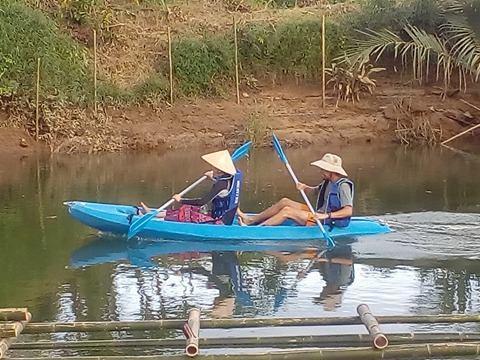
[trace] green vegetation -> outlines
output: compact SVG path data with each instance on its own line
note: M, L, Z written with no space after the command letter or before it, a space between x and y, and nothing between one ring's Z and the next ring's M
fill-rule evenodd
M412 23L406 23L401 32L390 30L369 30L363 32L364 38L354 43L346 54L354 64L368 63L371 59L378 60L383 56L389 56L394 59L401 58L403 66L413 68L413 77L421 83L430 79L431 75L435 75L437 81L441 80L444 85L444 93L446 93L452 81L454 75L458 76L457 86L466 89L468 78L478 81L480 77L480 29L478 23L480 12L480 0L451 0L437 3L439 18L439 23L434 32L429 32L428 27L432 24L423 22L423 26Z
M174 60L174 72L179 85L181 93L185 95L219 95L224 86L226 78L232 78L234 66L233 43L234 42L222 35L216 36L210 34L200 38L185 38L173 43L172 56Z
M59 31L53 21L44 15L41 11L30 8L23 3L11 0L0 0L0 56L0 94L23 93L32 93L36 79L37 57L42 58L42 89L52 95L57 94L62 97L78 100L85 99L88 84L86 52L71 39Z
M280 22L274 26L267 23L255 23L240 29L239 40L239 50L243 69L256 75L260 75L274 72L278 74L300 76L306 78L316 77L321 69L321 19L313 17L302 17ZM340 54L345 43L345 37L337 23L330 20L326 26L326 36L328 43L326 50L326 59L327 63Z
M108 103L134 103L136 104L144 102L154 102L167 99L169 91L169 83L167 78L163 74L155 73L144 82L137 85L128 90L124 90L108 83L100 83L98 90L98 94L99 100Z
M259 107L249 114L246 122L245 127L246 138L252 142L255 146L259 146L265 143L265 139L268 137L270 139L271 132L271 128L269 124L269 116L267 112L267 109Z
M360 10L327 18L327 42L326 65L330 68L332 60L344 58L346 52L355 61L366 62L381 53L394 55L394 47L405 49L405 54L416 54L415 74L425 72L428 61L434 61L451 74L454 69L461 69L465 76L472 74L478 77L478 27L473 20L478 18L478 0L446 0L442 2L432 0L358 0ZM42 58L42 90L44 94L55 95L74 102L90 100L93 92L92 71L87 49L59 29L57 23L83 29L98 28L101 39L105 40L104 25L110 22L111 10L104 0L89 0L41 1L43 11L32 8L33 0L0 0L0 30L7 35L0 37L0 94L32 95L35 87L36 58ZM321 21L317 14L279 18L273 22L259 21L239 25L238 42L242 78L261 78L269 75L309 79L318 78L321 65ZM199 34L177 34L173 40L175 91L177 96L217 96L233 85L234 67L233 35L227 26L221 31ZM167 98L169 86L166 56L158 59L157 70L144 82L123 90L99 79L99 101L129 103L149 102ZM278 7L291 7L302 3L289 0L258 0L257 4ZM137 0L136 5L165 7L164 0ZM441 2L450 4L448 8L439 6Z

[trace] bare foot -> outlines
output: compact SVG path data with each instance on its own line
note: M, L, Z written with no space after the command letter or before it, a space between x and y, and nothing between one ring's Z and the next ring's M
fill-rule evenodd
M242 218L238 215L237 214L238 224L241 226L247 226L247 224L245 224Z
M251 218L238 208L237 211L237 213L240 225L245 226L251 225L253 222Z
M146 203L140 202L140 207L141 207L140 211L143 215L148 213L152 210L147 206L144 204Z

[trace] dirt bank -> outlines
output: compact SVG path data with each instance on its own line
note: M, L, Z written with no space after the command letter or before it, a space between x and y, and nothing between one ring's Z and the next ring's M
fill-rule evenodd
M151 107L109 108L104 109L107 120L103 126L108 127L108 136L101 138L102 143L115 142L115 150L166 151L170 149L181 149L199 145L214 148L231 145L252 138L261 146L269 145L269 132L274 131L290 146L300 146L310 144L360 143L364 142L373 143L398 141L398 120L407 111L418 118L428 119L428 126L443 139L462 130L466 126L465 121L473 122L480 121L480 114L458 99L461 97L479 105L480 100L475 91L470 91L468 96L459 93L443 101L435 88L414 88L397 80L382 79L374 96L365 97L359 104L341 103L335 108L335 99L329 95L325 111L321 105L321 90L317 84L304 85L286 84L274 87L265 86L242 94L241 104L237 105L234 98L218 99L177 100L173 107L162 106L155 109ZM0 154L28 154L38 149L24 131L17 129L0 129ZM90 138L95 131L84 130L84 134L58 140L52 147L56 152L92 152L93 144Z

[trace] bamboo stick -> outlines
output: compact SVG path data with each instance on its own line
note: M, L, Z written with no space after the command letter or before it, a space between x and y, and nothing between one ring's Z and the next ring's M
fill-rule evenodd
M97 106L97 34L95 29L93 30L94 54L94 108L95 116L97 116L98 109Z
M447 143L464 135L470 132L476 130L474 129L480 128L480 124L478 124L466 130L442 142L441 145L445 145Z
M35 333L58 332L88 332L111 331L157 330L161 328L164 329L182 329L185 320L150 320L148 321L127 321L105 322L79 322L57 323L29 323L23 333L31 334ZM210 319L202 320L202 328L249 328L276 326L316 326L339 325L351 325L362 324L361 320L356 316L350 317L284 318L252 318L230 319ZM377 320L384 324L408 324L431 323L461 323L480 322L480 315L460 314L446 315L400 316L377 316ZM0 324L0 332L2 328L2 324Z
M477 124L462 132L442 142L441 145L444 145L449 142L470 132L476 130L474 129L480 128L480 124ZM480 111L480 108L462 99L459 100L461 101L467 105L478 111Z
M322 14L322 108L325 109L325 99L326 93L325 95L326 90L325 77L325 48L326 48L325 44L326 40L325 27L325 14Z
M38 141L39 139L39 102L40 82L40 65L41 61L40 58L37 58L37 63L36 84L36 103L35 124L35 140Z
M235 54L235 76L236 90L237 104L240 104L239 79L239 73L238 52L238 48L237 29L237 25L236 20L234 15L233 17L234 38Z
M199 351L199 341L200 319L200 310L196 308L193 308L189 311L188 320L184 325L183 330L186 337L186 344L185 351L186 355L190 357L194 357L198 355Z
M205 348L211 348L220 347L224 348L245 347L278 347L313 346L343 347L350 346L369 346L371 342L370 334L360 334L352 335L348 334L346 335L291 336L259 337L239 337L217 338L199 338L199 345ZM25 342L13 344L9 349L20 350L57 349L117 348L132 347L179 348L184 348L186 342L182 339L119 339L117 340L97 340L75 341L63 341L59 342L53 341ZM422 343L480 341L480 333L463 333L398 333L388 334L390 344L403 344Z
M474 356L480 354L480 342L472 342L470 343L447 343L396 345L382 350L375 350L370 347L346 348L335 349L329 348L298 349L278 350L249 354L221 354L199 355L197 359L214 360L220 359L239 360L247 359L254 360L288 360L292 359L315 360L341 360L339 359L350 360L401 359L414 357L429 358L451 356ZM161 360L167 359L172 360L185 360L185 355L159 355L137 356L127 356L119 355L117 356L86 356L64 357L54 357L58 360L70 359L81 360ZM24 360L39 360L44 358L33 357L35 358L21 358Z
M14 323L10 323L0 324L0 338L17 337L23 329L21 323L19 322L12 322Z
M469 106L478 111L480 111L480 107L478 107L463 99L461 99L459 100Z
M26 308L2 308L4 309L0 309L0 321L26 321L28 316L28 309Z
M13 323L15 324L15 336L11 336L7 338L3 339L0 339L0 359L4 357L6 353L9 349L12 344L16 339L16 338L22 331L25 327L26 323L30 321L31 319L31 314L27 312L25 321Z
M360 318L367 329L372 339L372 344L374 348L379 349L383 349L387 347L389 342L387 338L381 331L377 319L374 317L369 308L367 304L360 304L357 308L357 313L359 314Z
M13 341L11 340L14 338L8 338L6 339L0 339L0 358L1 360L5 356L11 345Z
M170 105L173 105L173 67L172 50L171 31L170 26L168 26L167 29L168 44L169 60L169 70L170 90Z

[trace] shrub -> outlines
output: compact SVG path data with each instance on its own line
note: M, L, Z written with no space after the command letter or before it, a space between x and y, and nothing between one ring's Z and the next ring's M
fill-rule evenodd
M0 0L0 50L0 88L29 94L35 90L37 58L41 57L41 88L51 94L57 94L64 97L80 100L86 97L89 81L87 74L87 65L85 57L85 52L68 37L60 33L53 22L38 10L32 9L21 3L10 0Z
M317 77L321 66L321 20L317 18L308 18L306 19L293 19L279 23L274 26L262 23L248 25L240 30L239 39L239 50L243 68L251 71L256 74L262 74L266 72L293 75L299 75L305 77ZM340 54L345 43L344 35L336 23L328 21L326 28L327 45L326 50L326 61L328 65L335 56Z
M173 43L172 54L174 61L174 71L176 79L178 80L181 92L185 95L196 95L200 94L211 95L219 94L224 86L224 79L231 78L234 67L234 57L233 42L222 36L209 36L211 37L193 38L185 38L179 41Z

